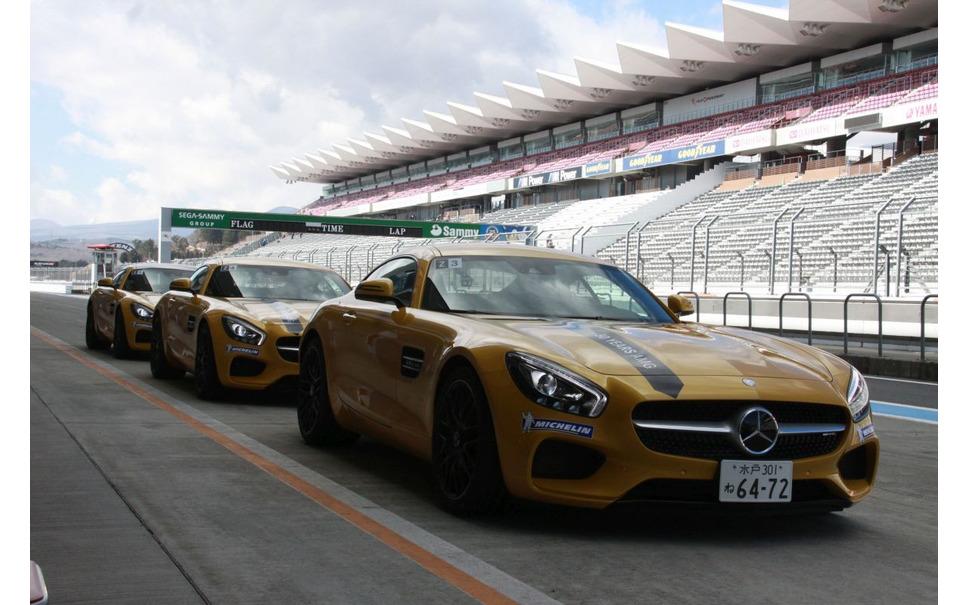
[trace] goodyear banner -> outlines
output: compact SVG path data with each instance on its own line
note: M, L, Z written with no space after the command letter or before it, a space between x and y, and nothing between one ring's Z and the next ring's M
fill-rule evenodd
M604 175L612 172L612 162L610 159L606 159L586 164L583 168L583 177L592 177Z
M448 238L489 236L499 239L515 239L514 233L523 240L525 232L534 231L534 226L479 223L435 222L367 219L352 217L331 217L307 215L240 212L201 209L163 208L162 212L171 211L171 228L203 228L248 231L275 231L289 233L304 233L426 238Z
M625 157L621 159L621 172L629 171L714 157L725 155L725 140L721 139L713 142L702 143L695 145Z

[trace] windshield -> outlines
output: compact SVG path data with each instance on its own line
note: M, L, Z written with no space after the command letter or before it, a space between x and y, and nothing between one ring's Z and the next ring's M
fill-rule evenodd
M434 259L429 272L422 307L428 310L505 315L615 320L666 323L674 321L649 291L625 272L615 267L574 260L514 257L452 256Z
M172 280L179 278L187 278L193 273L191 268L180 269L176 268L146 268L133 270L126 281L124 289L133 292L165 292L169 289L169 285Z
M336 273L327 270L292 267L252 265L222 265L212 276L207 295L229 298L252 298L321 301L341 296L350 290L348 286Z

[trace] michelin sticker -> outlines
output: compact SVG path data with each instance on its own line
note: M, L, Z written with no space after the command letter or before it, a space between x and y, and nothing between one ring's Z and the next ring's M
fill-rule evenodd
M256 348L247 347L235 345L226 345L226 351L232 353L240 353L259 356L260 350Z
M435 266L438 269L462 269L462 257L446 257L436 259Z
M562 433L585 438L592 438L594 427L589 425L573 423L562 421L536 418L529 412L522 414L522 432L526 433L534 431L549 431Z
M862 443L864 441L875 435L875 427L872 423L865 426L857 428L858 437Z

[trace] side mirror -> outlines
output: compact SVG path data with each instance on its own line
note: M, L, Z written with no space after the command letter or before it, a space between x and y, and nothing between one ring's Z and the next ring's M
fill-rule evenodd
M668 298L668 308L679 317L687 316L694 313L694 307L692 301L685 297L678 295L670 295Z
M170 282L169 287L170 290L185 292L189 292L194 293L191 287L191 280L188 278L176 278Z
M100 287L114 288L114 284L113 279L109 277L105 277L98 280L97 282L97 286Z
M402 301L393 294L394 287L392 281L387 278L379 278L361 282L356 286L355 293L356 298L375 302L383 302L395 304L399 309L405 306Z

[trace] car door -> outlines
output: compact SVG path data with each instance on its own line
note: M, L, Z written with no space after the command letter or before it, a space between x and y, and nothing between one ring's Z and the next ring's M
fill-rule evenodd
M98 287L92 295L92 305L96 324L99 332L109 338L113 337L114 325L114 315L117 304L123 295L120 290L130 269L124 269L115 274L113 278L114 288Z
M168 316L166 320L167 336L169 350L175 358L179 359L183 365L189 368L193 367L194 361L196 330L204 305L203 297L211 266L206 264L196 270L191 277L191 289L199 294L195 297L189 292L176 292L167 310Z
M397 334L398 320L406 316L406 312L401 311L391 302L376 302L357 299L355 295L347 298L348 302L333 309L335 330L333 336L334 351L327 358L335 361L331 374L336 391L342 402L350 405L358 412L382 425L390 427L413 424L400 416L400 409L396 401L396 382L400 369L400 344ZM394 284L394 295L407 306L411 305L418 264L413 257L399 257L388 261L373 271L366 279L389 278Z

